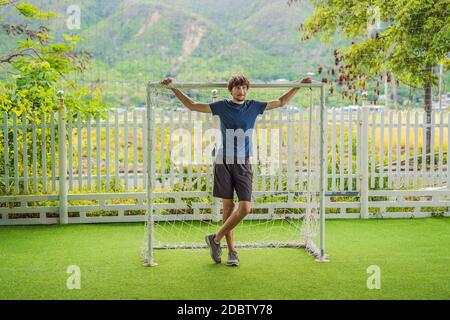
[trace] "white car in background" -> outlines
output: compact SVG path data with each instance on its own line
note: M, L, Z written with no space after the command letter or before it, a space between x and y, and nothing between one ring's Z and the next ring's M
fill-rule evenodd
M373 112L377 112L385 109L385 106L383 105L371 105L367 106L369 111ZM358 105L349 105L344 107L343 106L342 110L349 111L358 111L362 107Z
M361 107L358 105L347 105L349 106L342 107L342 110L347 111L358 111Z
M385 106L383 105L369 105L368 107L369 111L375 112L385 110Z
M301 110L301 108L293 105L286 105L284 108L289 111L292 112L300 112Z

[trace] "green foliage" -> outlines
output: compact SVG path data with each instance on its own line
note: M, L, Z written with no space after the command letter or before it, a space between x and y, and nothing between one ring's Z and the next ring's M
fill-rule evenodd
M8 72L8 76L0 79L0 111L15 114L20 120L19 126L25 119L30 123L40 124L43 118L48 124L58 107L58 90L65 90L64 100L68 111L76 115L79 110L84 118L87 113L95 114L103 111L107 107L103 100L103 87L92 85L80 85L68 79L71 75L84 70L90 57L88 53L76 51L76 47L81 40L78 36L63 35L63 39L59 42L55 41L48 27L43 25L31 30L27 25L36 25L36 20L41 21L54 17L54 13L44 13L34 6L23 2L1 1L0 7L17 11L25 20L27 24L0 24L0 28L4 30L10 39L16 40L16 48L0 56L0 68ZM12 152L15 148L12 129L13 117L8 115L8 153L9 162L0 167L0 174L12 174L11 170L14 166L14 158ZM31 130L27 130L24 134L19 135L17 144L22 146L26 138L27 149L32 150ZM47 159L50 159L50 134L43 140L43 131L39 129L35 132L37 140L49 146L46 152ZM38 160L36 170L44 175L49 175L50 165L45 169L42 163ZM44 151L39 147L36 153L37 159L41 159ZM27 158L28 163L33 163L32 153L28 151ZM4 153L5 144L0 144L0 154ZM20 162L18 169L19 173L25 170ZM56 132L54 144L58 142L58 136ZM20 160L24 156L20 150ZM0 120L5 121L1 113ZM39 183L39 190L43 185Z
M102 99L102 87L80 86L67 78L72 74L84 70L90 54L76 51L77 44L81 41L80 37L63 34L63 40L59 42L52 41L55 37L49 34L49 30L45 25L35 29L30 29L22 24L4 24L3 27L10 37L17 37L16 49L0 58L0 67L7 69L12 75L3 82L0 81L0 111L14 112L19 116L24 113L29 114L29 119L33 120L41 113L49 114L57 109L57 91L64 88L66 95L66 104L73 113L77 111L97 113L107 108ZM32 23L36 20L47 20L56 15L52 12L44 13L32 4L21 2L10 7L11 1L3 1L0 5L17 11L27 22Z
M55 16L56 15L52 12L48 12L48 13L43 12L31 4L20 2L16 5L15 4L15 9L22 15L27 18L33 19L46 20L50 18ZM6 3L10 2L12 1L6 1L8 2Z

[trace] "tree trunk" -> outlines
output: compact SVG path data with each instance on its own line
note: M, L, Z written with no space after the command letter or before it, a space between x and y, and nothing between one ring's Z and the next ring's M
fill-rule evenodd
M384 73L384 83L385 91L384 89L385 99L385 108L388 109L389 109L389 88L388 77L388 73L386 70Z
M398 111L398 103L397 86L397 81L395 76L394 73L391 73L391 83L392 87L393 101L395 110Z
M439 108L441 112L443 107L442 100L442 99L444 92L443 93L444 87L444 67L442 62L439 66Z

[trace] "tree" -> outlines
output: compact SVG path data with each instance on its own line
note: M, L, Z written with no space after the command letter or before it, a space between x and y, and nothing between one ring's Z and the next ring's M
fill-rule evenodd
M450 50L449 32L450 22L449 2L445 0L362 0L355 1L336 0L320 0L311 2L315 10L302 27L304 40L319 35L326 39L340 29L345 35L353 40L352 44L339 50L343 60L352 79L358 79L362 76L368 79L378 80L384 71L392 72L401 83L424 90L424 106L427 116L427 123L431 125L431 112L432 108L431 91L432 86L437 84L438 76L432 71L439 63L443 63L448 71L450 63L447 55ZM431 127L427 131L427 152L430 152ZM289 0L290 4L302 0Z
M72 111L80 110L84 112L99 112L107 107L101 100L101 91L98 87L93 90L86 86L80 86L70 79L69 75L76 72L82 72L87 68L91 55L88 51L76 51L76 47L81 38L74 36L64 35L64 42L55 41L48 28L44 23L56 15L52 12L43 12L33 5L21 1L7 0L0 0L0 8L14 10L24 19L25 23L5 23L0 15L0 27L7 35L17 38L17 48L0 55L0 68L10 73L6 80L0 82L0 110L12 111L19 115L27 111L34 122L37 115L42 112L48 113L56 107L57 93L59 89L65 89L67 102ZM39 22L39 26L32 28L28 25L35 25Z
M5 23L0 16L0 29L8 36L17 38L17 47L0 55L0 111L14 112L18 116L25 118L30 123L40 124L43 117L47 124L57 107L57 92L62 88L65 92L65 100L70 112L76 117L78 110L84 116L88 113L99 113L107 107L102 101L102 90L98 87L80 86L70 79L70 75L76 72L84 72L91 56L88 52L77 51L76 46L81 39L75 36L64 35L63 41L56 42L44 22L53 17L53 13L44 13L34 6L21 1L5 0L0 0L0 9L11 10L18 13L24 23ZM8 137L6 157L10 162L0 166L0 175L7 173L11 175L10 170L14 169L13 158L13 151L17 152L21 160L23 156L23 150L14 143L14 134L12 129L1 133ZM24 130L23 135L18 137L18 141L28 144L27 149L32 150L31 130ZM46 145L50 143L50 137L44 134L42 129L38 127L35 131L36 140ZM9 187L0 183L0 194L5 194ZM36 159L41 159L42 148L36 148ZM46 170L39 161L35 161L38 171ZM5 154L5 145L0 142L0 154ZM27 155L28 163L32 163L32 155L29 151ZM12 117L8 116L7 119L10 129L13 122ZM18 171L24 170L23 166L19 166ZM0 117L3 123L3 112L1 112ZM57 145L58 134L54 140ZM46 176L49 172L42 172ZM20 171L14 174L20 175ZM48 159L49 155L46 149Z

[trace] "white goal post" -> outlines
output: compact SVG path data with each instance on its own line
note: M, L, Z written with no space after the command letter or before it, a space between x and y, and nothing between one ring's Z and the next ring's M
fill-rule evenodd
M277 239L263 242L253 241L246 243L237 243L237 247L255 248L268 247L302 247L315 257L317 261L324 262L328 261L325 251L325 215L326 165L326 117L324 84L317 82L306 84L295 82L281 82L279 83L251 83L250 90L257 89L263 90L301 88L308 89L309 103L305 117L308 121L305 135L307 150L304 157L306 167L304 189L300 190L293 190L271 193L276 195L281 194L286 195L290 199L299 198L298 206L305 209L299 213L292 208L297 206L287 206L287 213L266 215L256 214L249 214L248 220L262 221L255 229L268 221L272 224L264 225L265 230L279 224L294 225L297 220L302 220L299 224L293 227L298 231L298 239L302 238L301 242L295 241L291 242ZM158 222L165 226L169 223L173 223L168 232L184 234L187 228L177 230L176 223L184 224L189 223L187 230L200 229L198 224L207 221L218 223L217 215L206 215L202 216L189 214L171 215L155 214L155 207L161 203L154 203L159 194L155 192L155 182L156 172L155 167L156 149L166 133L166 128L159 128L159 143L155 136L155 126L163 124L159 114L161 106L157 97L160 94L168 95L171 88L190 90L212 90L217 93L217 90L226 90L227 82L200 83L194 82L173 83L169 85L163 85L158 82L148 82L147 87L146 132L147 147L146 158L146 166L147 180L146 187L147 195L146 199L147 203L144 243L142 249L142 255L145 266L155 266L154 250L161 248L171 249L186 248L190 249L207 247L202 243L203 237L188 244L184 242L168 244L155 242L155 235L158 231ZM212 199L211 206L218 206L217 199ZM163 155L159 163L162 167L165 163ZM318 98L315 105L313 101L313 97ZM179 120L185 119L180 115Z

